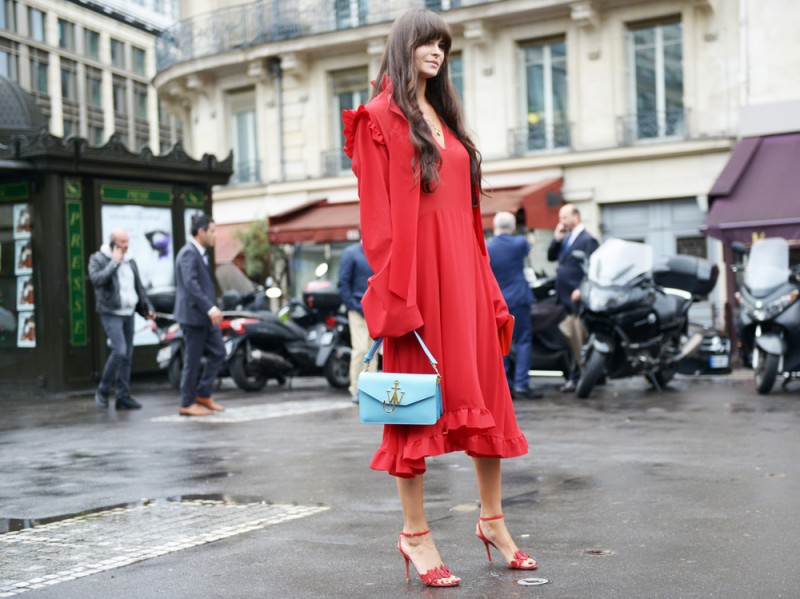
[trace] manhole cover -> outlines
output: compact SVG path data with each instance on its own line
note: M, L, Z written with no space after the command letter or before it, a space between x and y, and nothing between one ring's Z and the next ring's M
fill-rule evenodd
M583 555L596 556L608 556L616 554L613 550L601 548L593 548L591 549L587 549L583 551Z

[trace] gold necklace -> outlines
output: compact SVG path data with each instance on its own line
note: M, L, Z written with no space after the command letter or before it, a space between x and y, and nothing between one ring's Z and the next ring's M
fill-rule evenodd
M425 122L426 121L437 136L442 136L442 129L436 126L428 117L424 117Z

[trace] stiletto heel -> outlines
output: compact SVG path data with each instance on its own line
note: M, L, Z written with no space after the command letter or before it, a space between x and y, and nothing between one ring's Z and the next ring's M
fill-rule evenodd
M444 581L444 579L453 578L454 576L447 566L443 563L439 566L431 569L421 574L415 564L414 565L422 582L427 586L436 587L451 587L456 586L460 583L461 579L457 577L451 581ZM413 560L404 552L401 546L401 537L414 537L423 536L429 534L430 529L417 533L409 533L401 531L397 547L404 559L406 580L410 581L409 570L409 560L413 565Z
M522 550L517 550L514 555L513 559L507 563L508 569L530 570L534 570L538 568L538 563ZM489 547L490 545L499 551L495 543L486 538L481 529L480 522L500 519L504 517L503 514L497 516L487 517L479 517L479 521L476 530L476 535L484 544L486 549L489 563L493 563ZM531 560L532 564L525 565L526 560Z

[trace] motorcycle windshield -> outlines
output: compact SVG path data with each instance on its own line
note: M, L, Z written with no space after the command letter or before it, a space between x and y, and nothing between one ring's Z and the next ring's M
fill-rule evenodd
M764 295L787 281L790 275L788 242L783 238L765 238L757 241L753 244L745 271L744 283L754 295L759 296Z
M603 243L591 256L589 262L588 279L595 284L603 286L620 286L628 283L637 277L652 270L653 266L653 251L650 245L613 238Z

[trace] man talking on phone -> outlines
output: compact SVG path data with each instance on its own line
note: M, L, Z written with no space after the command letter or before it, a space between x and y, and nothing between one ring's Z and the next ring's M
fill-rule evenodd
M567 317L559 327L567 339L576 363L573 371L567 375L567 382L559 389L563 392L575 392L580 375L581 349L585 341L585 334L583 326L578 315L579 287L584 277L583 265L573 254L578 249L588 257L598 248L598 241L585 230L579 210L572 204L566 204L559 210L559 222L554 231L554 237L548 249L548 261L559 261L556 273L556 287L557 301L566 309Z
M107 409L111 390L115 388L116 410L131 410L143 407L130 395L130 380L134 330L134 312L138 312L144 317L152 320L156 315L142 284L135 261L127 255L129 244L129 234L121 229L113 229L110 234L109 243L103 245L99 251L91 255L88 266L89 276L95 291L97 309L111 346L111 353L108 358L95 397L97 405Z

